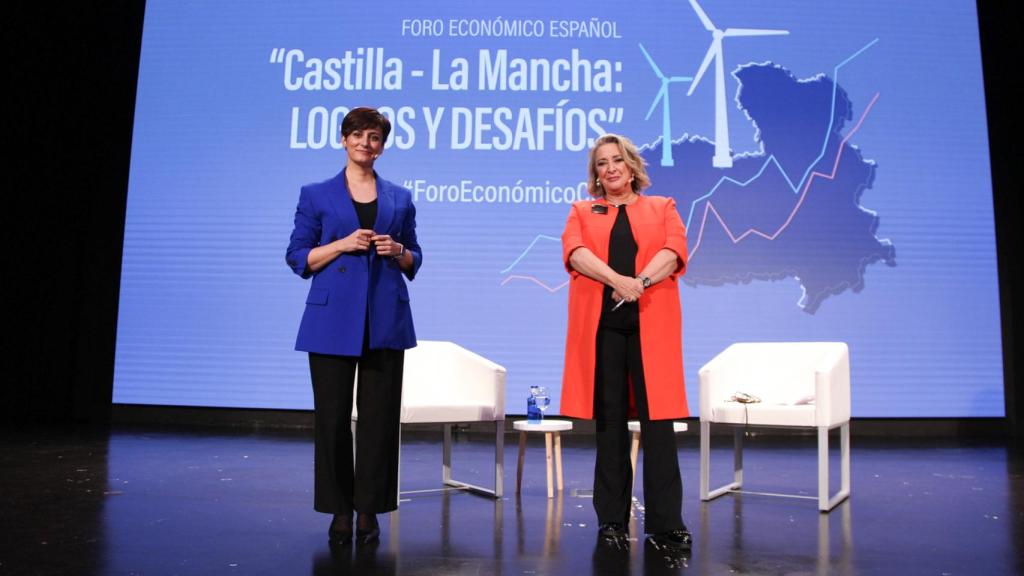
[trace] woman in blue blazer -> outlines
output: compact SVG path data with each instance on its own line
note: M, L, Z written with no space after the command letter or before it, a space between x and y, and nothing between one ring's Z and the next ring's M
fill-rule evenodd
M353 538L353 510L356 514L356 540L367 544L380 538L376 515L397 508L399 427L404 350L416 345L406 280L413 280L423 258L416 238L415 211L410 191L380 178L372 166L383 151L391 126L387 118L372 108L355 108L342 121L341 133L348 160L340 174L326 181L302 187L286 257L289 267L303 278L313 277L296 343L296 350L308 352L314 395L315 429L315 510L335 515L328 532L331 542L346 543ZM360 382L355 400L360 416L357 426L354 466L350 423L357 366Z

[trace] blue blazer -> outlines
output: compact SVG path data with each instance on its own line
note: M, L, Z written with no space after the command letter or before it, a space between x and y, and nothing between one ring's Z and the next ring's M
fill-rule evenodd
M287 264L299 276L312 279L296 343L296 350L328 354L354 356L361 356L365 327L369 326L368 346L373 349L408 349L416 345L408 291L403 273L393 259L376 256L375 252L344 253L314 274L307 266L308 253L313 248L345 237L360 227L343 171L328 181L302 186L286 258ZM422 253L416 237L415 210L409 190L377 177L378 214L373 230L379 234L388 234L413 254L413 266L405 275L411 281L422 263Z

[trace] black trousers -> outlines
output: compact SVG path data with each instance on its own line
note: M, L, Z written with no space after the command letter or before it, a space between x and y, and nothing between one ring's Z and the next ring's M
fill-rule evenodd
M640 421L643 447L643 486L645 505L645 533L657 533L684 528L682 517L682 484L679 470L676 438L671 420L649 420L639 332L599 328L597 338L597 356L595 390L595 413L597 428L597 443L594 488L594 505L600 522L627 523L632 499L632 472L629 457L628 415L630 380Z
M397 508L401 397L404 360L404 350L370 350L364 346L362 355L357 357L310 353L309 358L314 394L315 434L315 482L314 509L321 512L339 514L389 512ZM356 367L360 377L355 401L359 414L354 455L351 423Z

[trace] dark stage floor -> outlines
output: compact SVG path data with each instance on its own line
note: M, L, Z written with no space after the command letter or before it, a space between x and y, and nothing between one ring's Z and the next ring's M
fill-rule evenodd
M1020 574L1024 536L1024 489L1020 456L1004 445L853 438L852 498L829 514L819 514L814 501L732 494L706 504L699 503L697 433L680 435L686 520L696 539L692 555L678 567L643 547L642 506L635 507L632 550L618 553L595 545L596 522L589 497L593 453L589 436L568 437L564 443L566 490L561 498L546 499L543 444L529 446L522 498L514 496L516 439L509 434L506 449L506 497L498 501L459 492L408 495L397 514L381 516L383 537L379 547L330 550L325 539L329 518L311 510L313 441L307 432L240 433L221 430L120 428L111 433L6 433L2 439L3 455L0 574L196 575L389 574L429 575L500 574L936 574ZM745 455L747 487L753 491L814 493L816 452L811 438L794 437L780 440L752 439ZM436 487L440 477L440 435L418 433L404 437L402 468L404 491ZM459 475L486 485L491 454L483 436L459 440L455 454ZM714 453L717 471L725 475L731 461L724 440Z

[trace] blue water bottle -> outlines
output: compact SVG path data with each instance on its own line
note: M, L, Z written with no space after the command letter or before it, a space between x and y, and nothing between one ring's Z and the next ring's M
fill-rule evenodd
M537 398L540 392L539 386L530 386L530 394L527 400L527 421L532 424L539 424L542 419L542 413L538 405Z

